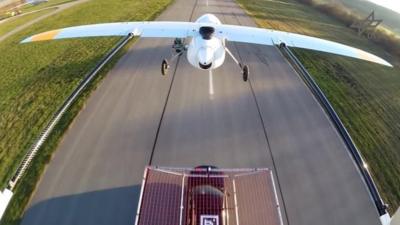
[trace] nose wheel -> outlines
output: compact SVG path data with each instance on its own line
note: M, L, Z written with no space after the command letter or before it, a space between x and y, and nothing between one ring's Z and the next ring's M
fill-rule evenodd
M248 80L249 72L249 67L246 65L245 64L242 68L243 81L246 82Z

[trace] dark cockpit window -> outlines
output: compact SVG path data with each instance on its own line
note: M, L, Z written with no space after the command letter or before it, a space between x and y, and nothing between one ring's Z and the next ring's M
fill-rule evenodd
M215 28L213 27L203 26L205 27L200 27L199 32L203 39L208 40L210 40L211 39L214 32L215 32Z
M212 65L212 63L206 64L206 65L199 63L200 68L205 69L205 70L210 68Z

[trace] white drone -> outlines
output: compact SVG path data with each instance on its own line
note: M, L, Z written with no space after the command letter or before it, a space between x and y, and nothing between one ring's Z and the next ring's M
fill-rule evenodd
M133 22L111 23L88 25L72 27L45 32L30 37L22 41L22 43L59 39L87 37L116 36L125 36L130 35L143 37L164 38L176 38L173 47L177 53L169 60L173 60L187 51L187 58L191 65L199 69L208 70L216 69L222 65L225 59L225 53L227 52L239 66L242 71L243 80L247 81L249 73L249 68L238 61L226 46L226 41L268 45L283 45L326 52L365 60L376 63L392 67L390 63L370 53L349 46L326 40L298 34L266 29L222 24L218 18L211 14L205 14L199 18L194 22ZM161 71L164 76L169 68L168 60L164 59L162 63ZM189 45L184 44L184 38L191 38Z

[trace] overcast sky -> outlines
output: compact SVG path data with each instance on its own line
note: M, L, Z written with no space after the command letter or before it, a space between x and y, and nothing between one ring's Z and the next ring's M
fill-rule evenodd
M397 12L400 13L400 0L367 0L374 3L385 7L388 8L392 9L392 10Z

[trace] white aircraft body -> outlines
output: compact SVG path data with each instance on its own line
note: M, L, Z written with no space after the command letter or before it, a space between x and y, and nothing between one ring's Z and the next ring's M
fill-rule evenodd
M244 82L248 80L249 68L238 61L225 45L227 41L266 45L285 45L290 47L294 47L319 51L356 58L392 67L390 63L374 55L359 49L338 43L313 37L292 33L260 28L222 24L218 18L211 14L205 14L199 18L194 22L133 22L111 23L88 25L72 27L50 31L38 34L25 39L21 43L49 40L86 37L119 36L124 36L129 35L152 38L175 38L173 47L177 53L169 60L173 60L187 51L187 58L191 65L197 68L205 70L212 70L222 66L227 52L241 68ZM168 60L164 59L162 63L161 71L164 76L169 68ZM187 38L191 41L186 46L183 40Z

